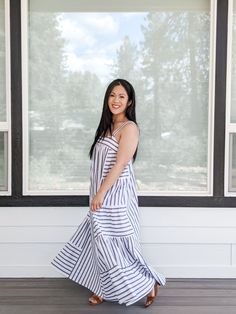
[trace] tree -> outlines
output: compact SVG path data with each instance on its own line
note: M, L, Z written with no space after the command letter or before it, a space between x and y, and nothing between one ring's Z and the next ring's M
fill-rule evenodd
M33 188L50 188L55 189L70 188L80 188L84 181L88 182L89 174L89 160L88 155L90 142L87 139L93 139L94 131L94 120L96 120L98 111L100 104L102 107L101 99L102 87L100 81L96 75L89 72L73 72L66 67L66 60L64 51L66 42L62 35L59 25L60 15L49 13L30 12L30 39L29 43L30 59L29 69L30 89L29 102L30 126L31 180Z
M207 140L208 87L209 57L209 17L207 13L191 12L175 12L168 11L164 12L149 12L142 28L144 39L142 43L143 59L143 76L145 77L147 96L152 114L153 120L150 124L153 128L152 147L158 147L151 153L150 161L158 176L161 172L161 168L166 169L161 176L169 180L166 174L171 165L176 167L180 165L185 167L192 166L206 166Z
M53 180L53 175L59 172L61 160L58 156L59 152L63 149L64 141L62 129L63 123L66 118L68 107L65 96L66 68L65 63L64 48L65 42L61 35L59 24L58 15L53 13L39 12L35 12L31 11L29 17L29 112L29 130L30 152L30 181L33 188L41 188L48 187L50 180ZM38 173L40 169L44 169L43 172ZM51 183L55 185L51 188L56 188L57 184Z

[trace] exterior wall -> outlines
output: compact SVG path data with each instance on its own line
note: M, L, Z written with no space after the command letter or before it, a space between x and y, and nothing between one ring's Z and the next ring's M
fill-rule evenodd
M157 208L143 207L140 209L141 219L141 240L144 255L148 261L168 278L236 278L236 208L175 208L161 207ZM0 212L0 277L63 277L50 265L50 261L64 243L69 240L75 230L85 216L88 208L66 207L1 207Z

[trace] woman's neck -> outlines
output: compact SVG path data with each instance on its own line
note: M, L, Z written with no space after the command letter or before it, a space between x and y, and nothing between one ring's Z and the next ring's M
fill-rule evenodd
M113 124L124 122L128 121L129 120L125 117L119 117L121 118L117 118L113 119Z

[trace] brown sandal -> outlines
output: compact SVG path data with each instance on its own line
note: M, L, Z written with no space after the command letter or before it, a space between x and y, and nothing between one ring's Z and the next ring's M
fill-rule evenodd
M153 290L147 295L147 298L145 304L145 308L151 305L154 301L157 295L160 284L156 282L156 284L154 286L154 295L149 295L151 294Z
M92 305L97 305L102 303L103 301L103 299L95 294L93 294L89 299L89 303Z

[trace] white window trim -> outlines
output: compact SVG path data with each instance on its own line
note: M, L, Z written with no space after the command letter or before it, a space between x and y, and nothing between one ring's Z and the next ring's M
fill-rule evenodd
M208 170L207 195L212 196L213 194L213 181L214 169L213 165L214 155L214 119L215 109L214 111L215 105L215 77L216 55L216 46L217 12L217 0L211 0L210 17L211 15L210 36L210 47L209 70L209 78L208 111L208 155L207 153L208 158L207 162L208 166Z
M199 6L202 10L207 9L207 4L206 6L205 0L199 0L195 1L183 0L176 1L170 0L166 0L162 2L159 2L155 0L132 0L128 2L125 0L114 1L106 0L79 0L81 1L75 0L42 0L40 1L36 0L32 0L34 10L39 11L41 10L51 12L55 12L60 5L60 9L64 12L71 12L75 11L86 12L110 12L111 7L113 11L122 12L133 12L135 7L135 12L141 12L147 10L147 6L150 9L147 11L166 10L180 10L184 9L195 10L199 10Z
M28 0L22 0L21 3L21 32L22 66L22 138L22 146L23 154L22 158L23 162L22 172L23 178L23 195L31 195L28 192L28 186L27 181L29 171L28 170L28 165L29 161L28 154L29 156L28 143L28 131L27 133L28 127Z
M225 129L225 173L224 182L225 180L224 189L224 195L229 197L232 196L236 197L236 191L229 191L230 185L230 180L231 180L229 168L231 163L230 148L230 133L236 133L236 123L230 123L231 103L231 82L232 76L231 78L232 62L232 41L233 33L232 29L233 25L233 0L229 0L228 5L228 31L227 54L227 63L226 86L226 106Z
M217 7L217 0L210 0L210 15L211 19L210 28L210 46L209 69L209 83L208 106L208 143L207 176L208 178L206 191L155 191L138 191L138 194L144 196L213 196L213 175L214 135L214 113L215 79L215 66L216 44L216 29ZM21 3L22 51L22 106L23 118L22 116L23 124L23 195L82 195L87 194L88 190L75 190L71 191L65 190L43 190L37 191L29 190L28 180L29 174L29 148L28 127L29 123L28 118L28 0L22 0Z
M4 131L7 132L7 151L5 152L7 156L7 191L0 191L0 196L10 196L12 192L11 187L12 186L11 181L12 162L11 153L11 97L11 93L10 76L11 72L10 67L10 5L8 0L5 0L4 6L5 12L5 70L6 92L6 122L1 122L0 125L0 131Z

